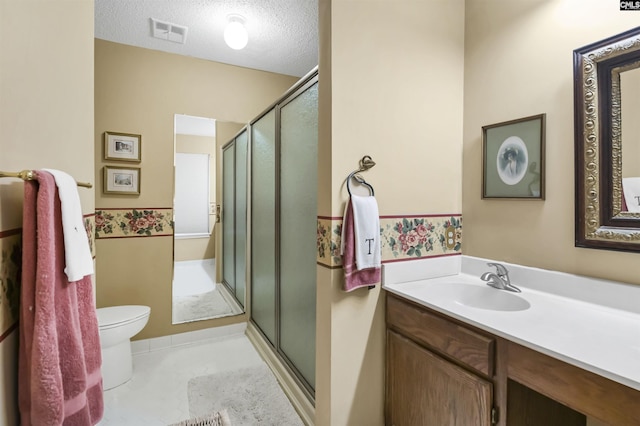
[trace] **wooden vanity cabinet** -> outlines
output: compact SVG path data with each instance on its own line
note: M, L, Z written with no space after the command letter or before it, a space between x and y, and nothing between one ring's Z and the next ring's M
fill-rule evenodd
M541 425L548 426L584 426L587 420L585 416L553 400L508 379L509 342L387 292L386 305L387 337L385 402L385 423L389 426L489 426L495 424L499 426ZM509 390L508 382L513 382Z
M389 294L387 298L387 370L386 393L386 424L392 426L429 425L491 426L494 395L493 386L495 339L461 326L418 306Z
M404 425L464 425L491 426L492 390L492 383L449 362L390 329L387 334L387 354L388 360L386 424L399 426Z

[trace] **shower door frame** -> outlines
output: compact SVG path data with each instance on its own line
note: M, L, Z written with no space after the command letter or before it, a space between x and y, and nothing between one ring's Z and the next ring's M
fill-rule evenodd
M250 228L249 224L250 206L250 138L250 126L243 127L226 143L221 147L222 157L222 171L221 175L223 179L222 186L223 193L222 195L221 220L223 229L221 235L222 261L220 265L222 269L221 282L229 291L239 305L243 308L244 312L249 312L249 269L249 254ZM237 178L236 168L237 162L237 148L236 144L237 140L245 132L247 136L247 149L245 161L245 187L246 191L245 210L245 266L244 300L242 304L236 294L237 288L236 265L237 259L236 255L237 241ZM234 177L232 182L233 186L233 244L232 256L233 258L233 286L226 280L225 273L225 256L229 255L225 251L225 235L224 230L225 222L224 169L224 154L226 150L233 147L233 165Z

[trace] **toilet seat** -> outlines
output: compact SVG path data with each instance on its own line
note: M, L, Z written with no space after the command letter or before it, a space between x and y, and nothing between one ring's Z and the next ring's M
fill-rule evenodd
M124 306L115 306L97 309L97 314L99 329L104 330L124 325L128 323L134 322L150 314L150 307L139 305L128 305Z

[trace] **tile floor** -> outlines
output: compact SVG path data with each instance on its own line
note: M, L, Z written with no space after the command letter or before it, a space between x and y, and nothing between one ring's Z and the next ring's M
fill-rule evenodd
M189 418L189 409L187 395L187 384L191 378L212 373L255 366L264 362L246 336L239 333L180 346L134 354L134 375L130 381L116 388L104 392L105 414L98 426L166 426Z

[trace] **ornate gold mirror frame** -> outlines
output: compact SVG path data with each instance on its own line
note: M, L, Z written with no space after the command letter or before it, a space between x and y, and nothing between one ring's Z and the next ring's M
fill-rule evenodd
M622 212L622 165L621 96L620 73L640 66L640 26L628 31L578 49L574 50L574 106L576 189L576 247L582 247L630 251L640 251L640 213Z

